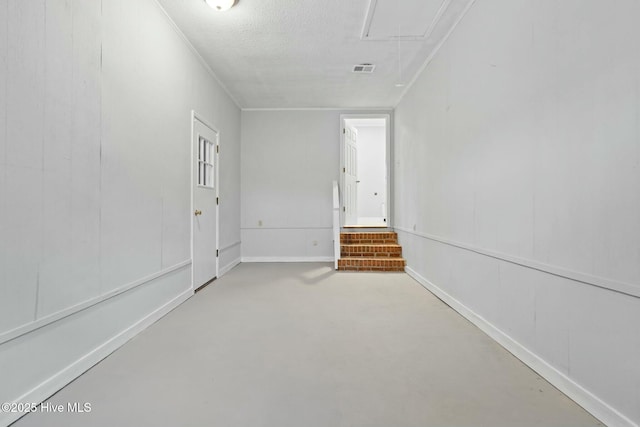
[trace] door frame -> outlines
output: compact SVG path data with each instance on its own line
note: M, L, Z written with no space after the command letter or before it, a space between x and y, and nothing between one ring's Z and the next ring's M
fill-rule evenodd
M386 149L386 154L385 158L386 168L386 211L387 217L386 228L392 228L391 189L391 133L391 114L377 114L373 113L371 114L340 114L340 162L339 167L340 181L340 226L342 229L345 225L344 198L344 190L345 186L343 169L345 166L344 150L345 152L345 136L346 120L353 119L385 119Z
M190 242L191 270L191 285L192 291L196 291L194 280L195 280L195 260L194 255L195 249L194 247L195 243L194 239L195 225L194 204L196 183L194 178L195 174L194 166L196 153L194 147L195 128L196 120L217 134L217 138L216 145L219 146L221 138L219 129L193 109L191 114L190 161L190 202ZM218 252L215 262L215 276L213 279L217 278L219 274L219 265L220 229L219 225L220 219L220 204L216 203L216 222L215 226L216 232L216 249ZM215 171L214 186L215 196L219 202L219 151L214 157L214 167Z

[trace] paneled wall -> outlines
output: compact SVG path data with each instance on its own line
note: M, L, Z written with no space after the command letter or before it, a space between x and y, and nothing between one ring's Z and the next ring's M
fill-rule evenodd
M191 109L219 127L221 138L220 175L222 269L239 262L239 200L240 110L201 62L155 1L9 0L0 2L0 377L0 401L37 401L57 389L159 316L190 295L190 152ZM0 426L12 419L5 414L0 414Z
M486 0L476 2L437 55L406 94L395 113L395 221L408 263L409 272L609 425L640 425L640 195L640 28L636 22L640 14L640 2L628 0L616 2L582 1Z
M242 220L241 224L242 244L242 259L247 261L333 261L332 214L332 181L339 180L340 164L340 114L365 114L369 111L317 110L304 110L263 110L242 112Z

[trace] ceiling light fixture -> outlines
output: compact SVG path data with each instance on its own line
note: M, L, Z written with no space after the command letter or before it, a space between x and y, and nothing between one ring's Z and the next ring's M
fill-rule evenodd
M220 11L225 11L233 7L237 2L237 0L205 0L206 4L208 5L215 10Z

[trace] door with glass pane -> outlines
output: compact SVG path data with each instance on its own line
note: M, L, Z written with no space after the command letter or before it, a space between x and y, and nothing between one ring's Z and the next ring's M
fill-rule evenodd
M219 138L218 133L199 120L194 119L193 126L193 215L192 219L193 229L193 284L194 290L206 284L217 277L218 261L218 187L217 189Z

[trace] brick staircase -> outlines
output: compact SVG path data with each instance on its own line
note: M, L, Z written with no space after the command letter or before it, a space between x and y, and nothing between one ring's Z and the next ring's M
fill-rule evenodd
M347 271L403 271L406 263L402 256L402 247L398 244L397 233L393 232L342 232L340 236L341 250L341 257L338 261L338 270Z

